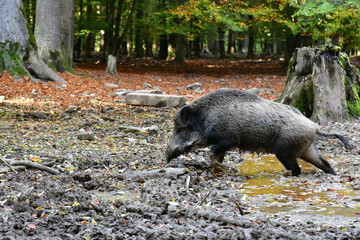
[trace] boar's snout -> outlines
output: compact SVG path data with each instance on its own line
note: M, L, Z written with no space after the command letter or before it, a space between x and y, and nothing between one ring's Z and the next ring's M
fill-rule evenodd
M185 151L181 150L178 146L175 146L171 144L169 144L166 150L165 155L166 161L169 162L174 158L178 157L180 155Z
M165 157L167 162L171 162L169 161L179 156L182 154L189 152L191 149L191 145L187 146L180 146L171 142L168 146L165 153Z

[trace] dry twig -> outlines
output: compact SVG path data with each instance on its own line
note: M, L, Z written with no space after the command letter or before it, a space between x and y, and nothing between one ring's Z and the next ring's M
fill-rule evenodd
M8 166L15 172L17 171L11 167L9 166L25 166L31 168L35 168L44 171L48 172L54 175L60 175L60 172L52 168L46 166L42 164L36 163L26 160L18 160L2 159L3 162Z

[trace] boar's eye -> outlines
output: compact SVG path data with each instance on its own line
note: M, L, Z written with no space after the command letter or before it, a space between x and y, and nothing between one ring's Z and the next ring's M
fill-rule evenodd
M188 126L183 126L175 128L175 132L176 134L180 134L183 133L183 134L189 131L190 130Z

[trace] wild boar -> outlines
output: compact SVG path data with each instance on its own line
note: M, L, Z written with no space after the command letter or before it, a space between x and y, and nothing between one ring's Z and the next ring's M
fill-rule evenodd
M315 135L338 137L348 149L350 146L343 136L332 133L324 133L319 130L319 126L304 116L294 107L267 100L248 92L231 89L220 89L205 95L184 106L175 113L173 135L166 149L165 156L168 162L172 159L182 154L187 153L194 149L201 147L211 146L210 153L211 165L217 170L223 170L222 163L226 152L232 148L237 148L254 152L273 153L287 170L291 170L294 176L300 175L301 171L296 158L300 158L331 174L336 174L334 170L326 160L319 154L314 145Z

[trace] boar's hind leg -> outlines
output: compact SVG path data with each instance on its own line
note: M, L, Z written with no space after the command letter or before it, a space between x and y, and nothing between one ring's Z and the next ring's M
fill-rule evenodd
M280 153L277 153L276 156L279 160L284 166L287 170L291 170L293 176L297 176L301 173L301 169L298 164L296 158L297 157L292 154Z
M316 150L313 144L312 143L308 149L304 151L300 157L301 158L306 161L312 164L321 169L326 173L330 173L331 174L336 175L336 173L330 165L329 162L322 158L318 152Z

